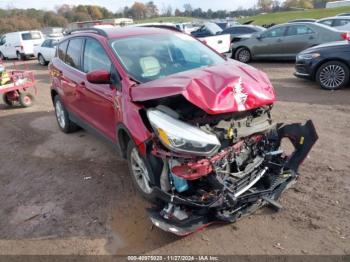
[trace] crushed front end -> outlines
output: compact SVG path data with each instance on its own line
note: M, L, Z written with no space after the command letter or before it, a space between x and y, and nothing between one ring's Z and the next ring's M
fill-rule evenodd
M159 105L147 108L148 125L154 132L150 152L154 158L162 163L158 186L153 187L159 201L158 205L148 210L150 218L157 227L181 236L187 235L216 222L233 222L245 215L267 204L278 210L282 207L277 201L282 192L295 182L299 175L298 168L309 152L318 138L313 124L310 120L303 124L275 124L271 118L271 105L245 111L214 115L210 115L199 109L191 106L186 110L186 105L174 103L170 105ZM293 153L286 155L281 148L281 143L284 138L290 141L294 148Z

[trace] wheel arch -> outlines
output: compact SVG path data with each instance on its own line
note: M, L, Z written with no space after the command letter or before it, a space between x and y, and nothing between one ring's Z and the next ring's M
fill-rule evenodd
M132 141L134 144L134 141L130 133L124 124L120 123L119 123L116 128L116 135L118 148L123 159L126 159L127 157L127 147L129 142Z
M58 96L58 92L54 89L51 89L51 98L53 103L54 101L54 99L57 94Z

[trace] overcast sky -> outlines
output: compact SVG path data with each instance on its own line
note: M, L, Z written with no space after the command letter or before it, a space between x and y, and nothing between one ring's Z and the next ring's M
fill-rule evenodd
M133 4L134 0L34 0L30 1L26 0L17 0L13 1L5 0L0 0L0 7L4 8L8 7L25 8L29 8L44 9L53 10L57 6L62 5L63 3L75 5L82 4L90 4L103 6L115 12L116 11L125 6L129 6ZM239 7L247 8L251 7L256 4L258 0L192 0L154 0L161 12L163 6L171 5L173 9L178 8L182 9L183 5L186 3L190 3L194 9L199 7L205 10L210 8L213 10L219 10L217 9L232 11L230 10L235 10ZM137 1L143 2L147 2L149 1L139 0Z

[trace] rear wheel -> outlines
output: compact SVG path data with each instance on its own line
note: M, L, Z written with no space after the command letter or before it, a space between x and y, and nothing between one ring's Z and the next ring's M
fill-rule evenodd
M14 106L15 102L14 101L10 99L10 95L9 93L5 93L4 95L3 93L3 100L6 105L10 106Z
M25 92L21 92L19 96L19 102L21 106L26 107L31 107L33 104L34 100L34 96L31 94Z
M336 90L341 88L345 86L349 81L349 70L348 66L341 62L335 61L331 61L322 65L318 70L316 74L316 79L317 81L323 89L330 90Z
M235 53L235 54L234 58L239 61L243 63L247 63L251 61L251 54L248 48L242 47L238 49Z
M61 130L65 133L71 133L76 131L80 128L78 126L69 119L69 116L67 111L64 106L60 100L58 95L56 95L54 99L54 105L56 118L59 126Z

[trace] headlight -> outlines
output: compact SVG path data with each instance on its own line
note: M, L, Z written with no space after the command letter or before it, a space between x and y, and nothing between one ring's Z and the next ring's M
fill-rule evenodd
M157 136L165 147L175 152L182 153L190 153L203 156L209 156L214 154L217 152L221 145L217 137L213 134L208 133L201 130L194 126L187 124L172 117L158 110L154 109L149 109L147 113L148 118Z
M310 60L321 56L320 55L319 53L310 53L308 54L299 54L297 57L298 60Z

